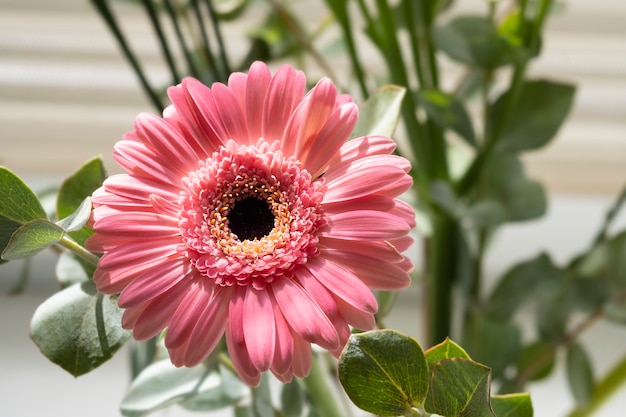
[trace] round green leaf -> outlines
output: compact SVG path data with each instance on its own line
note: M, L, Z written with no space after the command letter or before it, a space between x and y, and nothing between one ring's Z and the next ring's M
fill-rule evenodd
M570 389L575 400L578 406L583 407L588 404L593 395L594 385L594 377L591 362L583 346L579 343L575 343L568 348L566 359L566 370Z
M371 95L365 103L360 108L358 120L350 138L372 135L392 136L400 117L402 103L406 90L401 87L390 85L381 88Z
M30 257L52 245L60 241L63 237L65 232L62 228L47 220L33 220L19 227L12 235L6 247L2 252L1 257L5 260L12 260Z
M555 365L555 350L553 344L543 341L538 341L528 345L523 349L517 362L518 374L524 376L524 380L527 381L539 380L547 377L552 371Z
M55 294L42 303L36 310L31 322L31 337L45 356L73 375L78 376L89 372L109 360L130 336L130 332L121 328L121 311L112 297L97 292L94 283L90 281L82 284L75 284Z
M497 395L492 396L491 401L492 408L497 417L533 417L533 409L531 399L529 393L515 393L517 394Z
M469 144L473 147L477 146L475 135L471 120L462 102L455 97L437 90L421 90L418 94L418 100L423 107L427 114L436 124L445 129L449 129L455 132Z
M428 367L421 347L416 340L392 330L369 331L351 337L340 358L339 365L339 379L350 399L361 409L383 416L406 415L413 407L422 408L428 389Z
M515 111L511 112L511 116L507 119L498 142L498 149L503 152L510 152L514 153L536 149L543 147L554 137L564 122L572 107L575 93L575 86L567 84L543 80L528 81L523 84L519 97L515 105ZM505 92L495 103L490 118L491 126L503 117L503 112L505 108L509 93Z
M425 358L431 371L438 363L445 359L461 358L470 359L470 358L466 351L460 346L451 340L447 339L439 344L432 347L425 352Z
M426 411L448 417L495 417L490 405L490 371L488 367L464 358L444 359L433 368L432 373L430 389L426 406Z

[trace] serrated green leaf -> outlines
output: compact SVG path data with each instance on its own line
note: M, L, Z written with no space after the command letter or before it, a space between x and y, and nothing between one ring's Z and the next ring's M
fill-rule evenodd
M428 367L421 347L414 339L392 330L378 330L352 335L340 358L339 365L339 379L346 392L355 405L364 410L383 416L394 416L407 414L413 407L422 407L428 390Z
M452 359L457 358L470 359L470 357L462 347L448 338L439 344L432 347L425 352L425 357L430 370L430 371L440 362L445 359Z
M58 193L56 209L58 219L63 219L73 215L84 203L85 199L91 196L93 192L101 186L106 177L106 173L102 159L99 156L88 161L62 183ZM92 233L87 227L83 227L69 234L75 241L82 245L87 238Z
M492 396L491 401L492 409L497 417L533 417L533 409L531 399L529 393L515 393L517 394L497 395Z
M593 395L594 385L594 376L591 362L584 347L579 343L575 343L568 348L566 358L566 369L567 377L571 393L576 402L579 407L583 407L588 404Z
M5 249L14 232L21 226L30 221L40 219L47 219L47 215L43 207L35 193L15 173L4 167L0 167L0 185L3 195L0 199L0 253ZM0 259L0 263L6 262L6 260Z
M11 260L27 258L34 255L39 252L60 241L63 237L65 232L62 228L47 220L33 220L19 227L12 235L7 245L2 252L1 258L5 260Z
M490 405L490 372L489 368L471 360L462 358L455 358L441 360L432 370L430 389L426 406L426 411L448 417L495 417Z
M454 60L470 66L491 69L513 62L513 50L510 44L498 31L490 20L481 16L462 16L451 20L444 25L433 28L432 37L436 46Z
M232 405L248 393L247 387L233 375L212 365L201 365L191 368L176 368L169 359L164 359L148 366L134 379L120 406L122 415L129 417L139 417L169 406L176 403L180 403L189 409L200 410L213 410Z
M404 97L406 90L398 86L390 85L381 88L374 92L360 108L358 121L350 137L353 138L364 136L373 135L392 136L398 123L400 117L402 101Z
M130 336L130 332L121 328L121 311L112 297L97 292L94 283L90 281L85 283L73 285L55 294L42 303L36 310L31 322L31 337L45 356L74 376L78 376L89 372L109 360Z
M429 117L438 125L442 128L452 130L473 147L477 146L475 134L471 120L462 102L455 97L437 90L422 90L418 92L418 100Z
M564 122L572 107L575 93L575 86L567 84L543 80L525 82L522 86L520 94L515 104L515 109L506 121L497 145L499 151L515 153L537 149L546 145L556 134ZM503 112L510 93L506 92L494 104L490 119L490 126L503 117Z

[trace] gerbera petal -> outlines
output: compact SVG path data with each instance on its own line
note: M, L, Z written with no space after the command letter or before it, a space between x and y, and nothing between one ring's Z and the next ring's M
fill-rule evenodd
M328 176L338 170L344 169L344 166L364 157L375 155L389 155L395 150L396 145L391 138L380 136L366 136L353 139L345 143L340 149L339 154L330 161L328 170L326 172Z
M403 289L409 286L411 282L410 277L405 269L392 263L382 262L379 259L342 250L322 250L322 256L326 259L348 269L368 286L373 289L390 291Z
M309 374L312 366L312 359L311 344L297 334L293 334L294 344L294 351L292 367L293 375L303 378Z
M363 256L372 256L372 254L376 254L376 256L380 261L385 262L398 263L403 261L404 257L400 251L389 241L342 239L334 237L320 237L319 244L321 248L349 250L348 251L359 254Z
M376 299L371 290L357 277L352 273L337 264L319 256L312 259L306 264L306 268L330 291L339 299L347 303L372 314L376 313L378 307Z
M248 123L248 132L250 139L249 143L253 143L258 139L263 137L263 120L264 114L263 110L270 81L272 78L270 71L266 65L258 61L253 63L249 71L247 80L245 93L246 101L245 106L246 116Z
M329 319L308 293L299 285L289 279L283 278L272 284L272 291L275 299L288 323L293 330L310 343L315 343L327 349L333 349L337 348L339 342L337 332Z
M216 82L212 87L213 96L215 103L220 103L215 105L215 112L219 115L224 131L225 138L229 139L233 139L239 143L246 143L249 141L247 125L245 116L233 92L226 86Z
M391 213L372 210L360 210L358 211L346 212L334 214L327 217L328 224L319 230L319 235L327 237L336 237L350 239L392 239L398 236L402 236L409 232L410 228L403 219L399 218Z
M290 371L292 362L294 346L292 331L285 319L279 307L276 303L272 303L276 332L276 339L273 362L272 363L271 369L274 374L287 380L291 379Z
M226 326L226 339L227 347L234 365L240 377L250 386L255 386L259 384L260 380L260 373L251 361L245 341L243 326L245 292L245 288L235 288L232 295L229 310L228 322Z
M147 340L159 334L169 323L174 312L183 298L189 290L188 286L182 285L178 285L169 290L164 292L157 297L144 304L141 314L135 319L132 325L133 333L134 338L138 340Z
M283 133L294 109L303 97L306 81L303 73L288 65L284 65L279 68L274 75L269 84L265 104L263 107L263 138L270 143L283 137Z
M269 369L275 354L276 330L272 301L268 292L264 290L257 290L251 285L247 287L244 303L243 317L244 335L245 342L253 365L260 371L265 371Z
M119 307L127 307L145 302L156 297L179 283L192 274L190 264L183 259L173 259L161 263L158 268L154 268L147 270L138 276L122 291L118 300Z
M206 284L203 279L199 279L191 284L186 295L178 305L174 313L165 338L165 344L170 349L175 349L185 344L190 340L191 334L199 319L210 304L214 291L214 286ZM183 355L180 357L173 358L173 363L178 366L184 365L184 348L181 352Z
M161 181L169 185L176 185L180 183L180 174L168 167L168 161L164 159L141 143L129 140L125 140L115 144L113 156L116 162L129 172L138 177L144 177L152 180Z

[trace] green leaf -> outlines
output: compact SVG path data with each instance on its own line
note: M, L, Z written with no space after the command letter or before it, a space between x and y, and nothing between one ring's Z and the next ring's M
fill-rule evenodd
M46 212L35 193L14 173L5 167L0 167L0 188L3 194L0 200L0 252L4 250L8 243L13 233L22 225L30 221L40 219L47 219ZM6 262L0 259L0 263Z
M456 133L474 148L477 146L475 133L472 124L471 120L462 102L453 96L436 90L421 90L418 94L418 100L429 117L438 125L442 128L451 130Z
M514 323L507 321L500 321L478 312L473 312L468 316L463 329L463 345L471 355L473 359L490 367L495 378L497 378L504 374L505 369L518 358L521 348L521 338L520 331Z
M7 260L23 259L34 255L39 252L60 241L63 237L65 232L62 228L47 220L33 220L19 227L13 234L4 250L2 251L1 258Z
M114 298L97 292L94 283L90 281L85 283L73 285L55 294L42 303L36 310L31 323L31 337L45 356L73 375L78 376L89 372L110 359L129 337L131 333L121 328L121 312Z
M508 41L497 30L490 20L484 17L470 16L462 16L454 19L442 26L433 28L432 36L435 45L455 61L474 67L492 69L512 62L513 56L513 51Z
M430 371L440 362L445 359L452 359L457 358L470 359L470 357L463 348L451 340L447 338L439 344L432 347L425 352L425 357Z
M89 281L93 273L88 274L80 260L72 253L68 251L64 251L59 257L55 270L57 279L63 288L66 288L77 283L81 283ZM92 269L95 270L95 269L92 265Z
M349 397L357 406L366 411L383 416L405 415L414 407L422 407L428 390L428 367L421 347L414 339L392 330L379 330L352 335L339 360L339 379Z
M499 151L514 153L537 149L546 145L556 134L564 122L572 107L575 93L575 86L568 84L542 80L536 81L527 81L523 83L520 94L515 104L515 109L507 120L499 137L497 146ZM503 117L503 112L510 92L506 92L495 102L490 117L490 125L487 130Z
M502 320L509 320L522 304L529 300L533 300L538 296L546 293L555 288L563 277L563 271L556 267L552 262L551 258L547 254L543 253L535 258L521 262L514 266L508 271L504 275L498 282L489 299L486 306L486 310L492 317L496 317Z
M507 221L523 221L537 218L543 215L547 209L547 203L544 190L540 183L529 179L525 174L521 163L516 156L509 154L494 155L484 169L486 197L497 201L503 206Z
M305 394L297 380L293 379L290 383L284 384L281 394L282 411L286 417L299 417L302 415L304 408Z
M515 393L517 394L497 395L492 396L491 401L492 409L497 417L533 417L533 409L531 399L529 393Z
M392 136L398 123L400 117L402 101L406 92L405 88L393 85L389 85L379 89L371 95L365 103L360 108L358 121L350 137L353 138L364 136L373 135Z
M426 411L448 417L495 417L490 405L490 371L488 367L464 358L454 358L441 360L432 370L431 384L426 407Z
M252 389L252 417L275 417L274 409L272 404L269 378L267 372L261 375L260 385Z
M91 210L92 206L90 197L86 197L74 213L73 213L67 217L56 222L57 225L61 227L68 232L74 232L82 229L89 219L91 214Z
M85 199L91 196L93 192L101 186L106 177L106 173L102 159L99 156L88 161L62 183L58 193L56 209L58 219L62 219L67 218L73 215L76 216L82 215L86 210ZM92 232L88 227L81 227L79 230L73 231L70 235L76 242L82 245ZM78 212L78 214L73 213Z
M575 343L568 348L566 358L566 367L568 383L573 397L579 407L583 407L587 405L593 396L594 386L594 379L592 365L585 349L581 344Z
M554 347L551 343L543 341L537 341L530 344L523 349L517 361L518 375L522 375L524 381L534 381L546 378L552 371L555 365L555 351Z
M127 417L139 417L176 403L182 403L187 409L208 411L226 407L235 403L249 392L248 388L230 372L211 365L201 365L191 368L184 367L176 368L168 358L154 363L144 369L132 382L129 389L120 406L122 414Z

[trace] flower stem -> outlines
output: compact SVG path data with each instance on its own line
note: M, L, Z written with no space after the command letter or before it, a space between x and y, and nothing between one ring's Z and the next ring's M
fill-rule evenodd
M588 404L585 406L577 408L570 413L567 417L586 417L591 416L617 392L622 385L626 384L626 355L618 363L595 387L591 398Z
M98 265L99 257L86 249L75 241L70 237L68 235L64 235L62 239L57 244L67 249L79 257L94 265Z
M325 369L321 355L313 354L313 361L310 374L302 380L313 405L318 415L326 417L346 417L346 412L339 403L336 396L336 391L332 387Z

